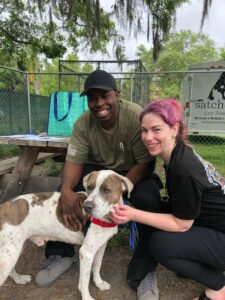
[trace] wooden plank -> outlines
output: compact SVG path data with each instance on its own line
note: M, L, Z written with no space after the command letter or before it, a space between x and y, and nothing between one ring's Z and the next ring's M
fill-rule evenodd
M18 159L18 155L17 157L13 157L8 159L1 160L0 163L0 175L5 175L3 174L11 173L16 164L16 163ZM57 155L58 154L52 153L39 153L36 163L38 163L45 160L45 159L53 157Z
M22 138L20 138L24 135L12 135L8 136L0 136L0 144L4 144L17 145L26 146L27 144L27 140L25 140Z
M17 139L12 139L10 140L9 141L10 146L11 145L26 146L28 145L28 141L27 140Z
M61 177L40 176L31 175L30 176L29 178L28 178L26 186L24 187L23 194L25 194L35 192L45 192L54 191L58 190L61 183ZM6 187L8 183L11 179L11 175L10 174L7 174L3 175L0 181L0 189L5 190ZM1 204L1 199L0 202Z
M28 144L29 146L42 147L47 147L48 144L47 141L33 140L28 140Z
M10 181L9 181L5 191L4 192L2 199L3 202L18 195L22 193L25 186L29 177L33 167L37 159L39 152L39 148L37 147L23 147L14 169L13 170Z
M24 134L26 135L14 135L4 136L0 136L0 144L14 144L24 146L28 145L31 146L36 146L47 147L50 141L51 147L58 147L62 148L67 146L69 139L68 137L50 136L41 136L29 134Z
M40 152L39 154L36 162L38 163L43 161L47 159L47 158L51 158L60 154L52 153L44 153Z
M0 144L6 145L9 144L9 139L6 137L2 137L4 136L0 137Z
M18 159L18 157L14 157L9 159L5 159L1 161L0 162L0 175L7 174L5 173L10 173L14 167L16 163L16 162Z
M68 147L69 139L70 138L65 138L64 140L60 141L49 141L48 144L49 147L63 148L67 148Z

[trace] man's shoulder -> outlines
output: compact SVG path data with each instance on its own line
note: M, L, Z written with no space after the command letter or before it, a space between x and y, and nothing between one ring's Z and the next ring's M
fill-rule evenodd
M75 124L79 125L77 124L81 125L89 122L91 116L90 111L87 111L85 112L80 116L79 117L75 123Z
M142 109L142 107L136 103L130 101L124 100L120 100L120 109L123 111L128 112L128 111L137 115L139 115L141 113Z

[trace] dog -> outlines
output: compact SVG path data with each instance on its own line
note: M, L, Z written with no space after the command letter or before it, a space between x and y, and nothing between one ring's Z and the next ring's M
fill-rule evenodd
M212 88L209 94L208 99L210 100L214 100L216 96L217 98L222 97L223 100L225 100L225 72L223 72L215 84Z
M110 289L110 284L102 280L100 274L100 270L104 253L108 240L118 232L118 225L111 223L108 217L113 208L123 201L122 196L123 192L127 191L129 195L133 188L133 185L129 179L110 170L93 171L83 178L83 185L87 193L79 191L80 200L83 204L82 212L91 216L91 223L85 237L82 229L71 227L73 226L66 227L63 221L59 202L60 196L60 192L34 193L19 196L0 205L0 285L1 287L9 275L17 284L25 284L32 280L30 275L20 275L15 271L15 266L23 248L24 243L28 238L40 247L48 240L61 241L72 244L81 245L79 252L80 264L80 272L78 288L82 296L82 300L94 300L89 292L89 282L92 269L94 283L101 291Z

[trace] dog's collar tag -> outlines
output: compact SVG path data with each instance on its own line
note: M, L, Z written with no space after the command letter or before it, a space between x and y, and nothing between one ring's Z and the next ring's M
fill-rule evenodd
M113 223L103 221L99 219L93 218L91 218L91 222L102 227L114 227L118 225Z

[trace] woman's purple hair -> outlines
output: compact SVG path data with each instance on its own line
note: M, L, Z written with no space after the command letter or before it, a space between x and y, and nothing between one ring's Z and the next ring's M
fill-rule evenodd
M183 119L183 109L180 103L175 99L168 99L170 98L166 99L155 100L147 104L144 108L140 115L140 121L142 121L143 117L147 114L152 112L156 114L162 118L164 122L171 126L176 125L174 124L179 123L179 128L178 137L176 138L180 138L184 143L187 143L187 139L186 126Z

